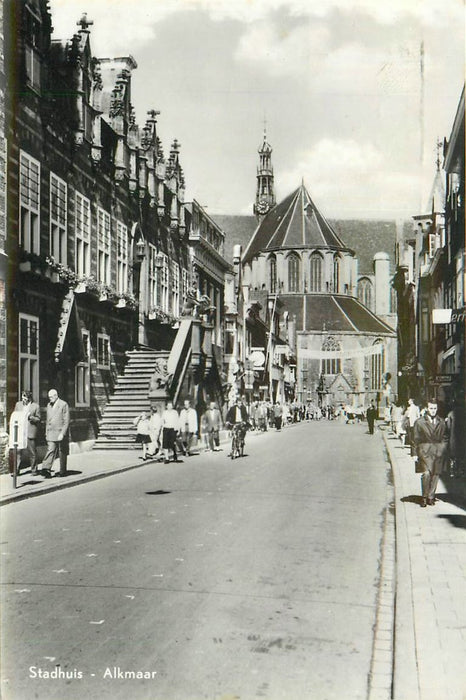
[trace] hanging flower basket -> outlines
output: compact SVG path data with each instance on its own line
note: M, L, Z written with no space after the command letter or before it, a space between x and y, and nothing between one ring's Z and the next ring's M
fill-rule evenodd
M124 298L120 297L116 305L116 308L125 308L126 306L126 301Z
M85 293L87 290L87 286L85 282L83 281L79 282L78 283L74 289L74 292L77 294Z

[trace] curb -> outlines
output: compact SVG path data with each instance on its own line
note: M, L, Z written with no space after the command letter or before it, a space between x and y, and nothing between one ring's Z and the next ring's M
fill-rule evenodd
M405 511L400 502L398 468L391 454L385 431L382 431L385 448L390 462L393 476L395 523L395 587L394 610L393 647L393 675L392 698L396 700L419 700L420 696L419 691L416 649L414 634L413 593L410 551Z
M29 498L79 485L85 483L100 479L116 474L132 470L147 465L149 461L118 467L110 468L106 471L99 472L77 478L73 481L66 481L54 482L50 484L47 482L36 489L25 493L20 492L16 492L7 496L0 497L0 507L7 504L18 501L25 500Z
M113 475L126 472L153 463L159 462L155 459L117 467L111 467L105 470L77 478L71 481L47 481L42 484L33 490L26 492L17 491L11 494L4 496L0 496L0 507L11 503L28 499L33 497L76 486ZM220 444L224 445L229 443L230 439L227 435L220 440ZM255 432L250 435L257 437L268 433ZM199 454L203 453L202 445ZM87 453L83 452L79 455L83 456Z

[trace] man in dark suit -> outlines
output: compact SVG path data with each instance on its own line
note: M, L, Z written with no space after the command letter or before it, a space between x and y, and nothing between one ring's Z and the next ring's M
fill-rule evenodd
M415 422L413 429L413 440L415 451L416 472L421 474L422 497L421 507L435 504L435 494L440 474L447 467L448 434L445 421L437 415L438 407L436 399L432 399L428 401L426 413Z
M52 476L52 469L54 460L58 456L60 460L60 470L58 476L62 477L66 476L67 460L69 449L69 425L70 421L69 408L68 404L63 400L58 397L58 393L54 388L48 392L49 402L47 406L46 427L47 452L42 463L42 473L47 479Z
M377 410L374 405L374 401L370 401L372 402L367 410L366 415L368 425L369 433L372 435L374 432L374 428L375 420L377 416Z
M33 475L37 474L37 458L36 439L41 418L39 405L33 401L33 396L31 391L22 391L22 400L17 402L15 406L15 411L20 411L23 413L25 425L24 428L26 434L27 444L27 449L30 455L30 468Z

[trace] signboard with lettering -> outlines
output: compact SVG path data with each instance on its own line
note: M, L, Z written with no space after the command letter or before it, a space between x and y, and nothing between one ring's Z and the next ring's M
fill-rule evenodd
M466 312L465 308L460 309L432 309L432 324L446 324L464 322L466 316Z

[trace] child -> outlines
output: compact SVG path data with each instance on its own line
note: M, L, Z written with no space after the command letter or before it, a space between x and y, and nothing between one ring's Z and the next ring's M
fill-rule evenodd
M148 449L151 442L150 431L150 426L148 417L146 413L147 412L143 412L135 418L133 422L136 427L137 431L135 440L137 443L141 443L143 453L140 459L146 460L150 458L148 454Z

